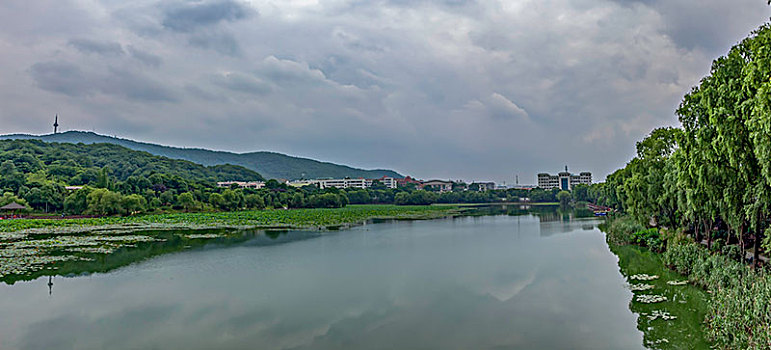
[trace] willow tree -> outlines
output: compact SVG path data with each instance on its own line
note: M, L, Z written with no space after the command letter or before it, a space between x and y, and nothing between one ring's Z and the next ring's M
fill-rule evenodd
M626 167L629 176L624 180L623 188L626 194L625 205L627 211L643 224L647 224L652 219L659 223L663 220L667 222L671 215L670 201L664 198L667 192L665 186L665 178L668 159L677 148L677 142L682 131L676 128L657 128L652 131L648 137L636 144L637 155Z
M748 196L752 204L746 212L752 217L753 229L759 233L768 218L767 214L771 208L771 26L765 24L732 50L734 60L741 62L741 99L741 111L748 116L745 124L748 134L748 141L752 146L755 163L747 164L756 167L752 170L759 172ZM758 252L758 244L756 239L755 259L757 262ZM764 247L769 250L771 243L766 240Z
M680 180L685 158L685 153L682 149L678 147L665 162L663 173L663 193L658 199L658 204L662 211L663 224L667 226L674 227L680 224L683 217L683 209L686 204L685 192L683 184ZM683 136L681 131L677 141L679 145Z
M694 192L703 195L699 200L711 214L715 210L742 235L744 223L748 222L755 237L755 262L758 256L760 239L766 226L764 213L771 209L771 191L768 164L771 160L771 139L771 125L768 121L768 92L771 42L771 29L766 25L732 48L727 55L714 61L709 75L685 97L678 113L687 135L686 142L690 142L689 153L692 174L695 175Z

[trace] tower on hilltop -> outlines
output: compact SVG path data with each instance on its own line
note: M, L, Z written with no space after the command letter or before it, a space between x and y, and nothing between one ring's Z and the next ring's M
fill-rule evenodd
M58 120L58 114L56 114L55 119L55 123L53 125L54 129L54 133L55 135L58 131L58 125L59 127Z

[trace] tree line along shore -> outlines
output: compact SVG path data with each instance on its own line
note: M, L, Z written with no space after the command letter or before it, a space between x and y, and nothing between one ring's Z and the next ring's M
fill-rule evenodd
M50 143L34 140L0 140L0 207L15 202L30 209L22 214L44 217L48 214L102 216L251 210L278 208L296 209L305 208L337 208L352 204L377 204L422 205L441 203L462 203L515 202L524 197L535 203L558 202L558 190L522 189L440 192L432 186L419 190L411 184L393 190L377 182L367 189L319 188L315 186L294 187L269 179L263 188L219 188L216 182L264 180L260 174L242 167L230 165L205 166L182 160L171 159L110 144L82 144ZM577 200L588 200L588 187L579 185L574 192Z
M604 183L593 185L590 192L595 203L615 208L618 212L607 224L608 241L612 244L639 244L661 253L667 265L688 277L690 282L705 288L713 294L705 322L708 334L717 347L729 349L746 348L771 349L771 280L768 269L761 261L761 254L771 251L771 115L771 26L765 24L730 49L726 55L715 60L708 75L684 97L676 112L681 126L656 129L636 145L637 155L624 167L609 175Z

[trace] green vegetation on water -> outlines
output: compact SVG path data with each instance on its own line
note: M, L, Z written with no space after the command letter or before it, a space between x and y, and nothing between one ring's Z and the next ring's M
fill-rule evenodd
M630 302L630 310L638 315L638 329L644 333L644 345L649 348L658 349L710 349L710 344L707 339L703 321L707 313L709 297L706 292L695 286L681 283L685 277L668 269L661 259L659 255L647 249L631 245L623 245L609 244L611 251L619 257L620 272L625 276L630 287L635 296Z
M28 219L0 220L0 231L16 235L20 232L39 233L50 233L81 232L104 228L140 229L145 228L219 228L223 227L238 228L274 228L278 227L289 228L315 228L357 223L376 218L413 219L435 218L449 215L458 212L455 206L407 206L385 205L350 205L344 208L295 209L291 210L275 209L269 210L201 213L183 213L136 216L50 220ZM6 236L0 233L0 242Z
M705 306L693 308L699 322L704 329L703 332L716 347L728 349L771 349L771 277L765 269L754 269L740 261L738 248L730 245L719 247L714 244L711 251L680 232L645 228L627 215L610 219L605 226L608 241L611 249L619 255L623 273L625 264L631 272L647 270L663 276L672 275L676 272L652 268L642 258L626 264L624 255L631 251L637 251L639 256L646 255L646 259L658 261L658 265L668 267L680 274L683 281L670 280L668 286L681 287L685 281L712 293ZM658 254L650 250L634 246L634 244L645 246L664 253Z
M354 205L345 208L329 209L270 210L210 213L195 213L57 220L35 220L25 219L0 221L0 281L10 282L32 279L41 275L79 273L83 271L104 271L152 256L182 249L225 237L238 241L245 239L244 232L253 234L260 229L334 229L376 219L428 219L450 216L461 212L457 207L433 206Z

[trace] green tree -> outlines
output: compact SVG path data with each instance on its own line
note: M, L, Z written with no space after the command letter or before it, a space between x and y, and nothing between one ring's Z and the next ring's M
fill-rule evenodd
M244 196L244 199L246 207L252 209L264 209L265 207L265 201L264 203L263 197L257 194L249 194Z
M140 195L136 194L129 194L131 195L123 196L121 204L127 215L129 215L138 212L144 211L146 207L147 203L146 199Z
M100 215L109 215L118 214L123 211L122 204L122 196L118 193L113 192L107 189L100 188L92 191L87 196L87 212L90 213Z
M181 193L178 197L178 204L186 210L186 211L190 211L196 207L197 205L195 198L192 193L188 192L183 192L185 193Z
M13 161L11 160L7 160L0 164L0 187L10 190L14 193L18 193L19 188L25 184L26 180L24 175L22 172L18 171Z
M1 198L0 199L0 206L4 206L11 203L17 203L26 206L29 204L23 199L19 198L11 192L5 192Z
M66 213L71 214L82 214L88 210L88 201L87 196L93 190L89 187L85 187L70 194L65 198L64 205L64 209Z
M293 195L290 201L290 207L293 208L300 208L304 207L305 203L304 196L300 193L298 192L294 194Z
M212 193L209 198L209 203L214 207L223 210L227 210L226 202L222 195L218 193Z
M561 208L567 208L570 206L571 196L570 192L566 191L562 191L558 192L557 197L558 200Z

